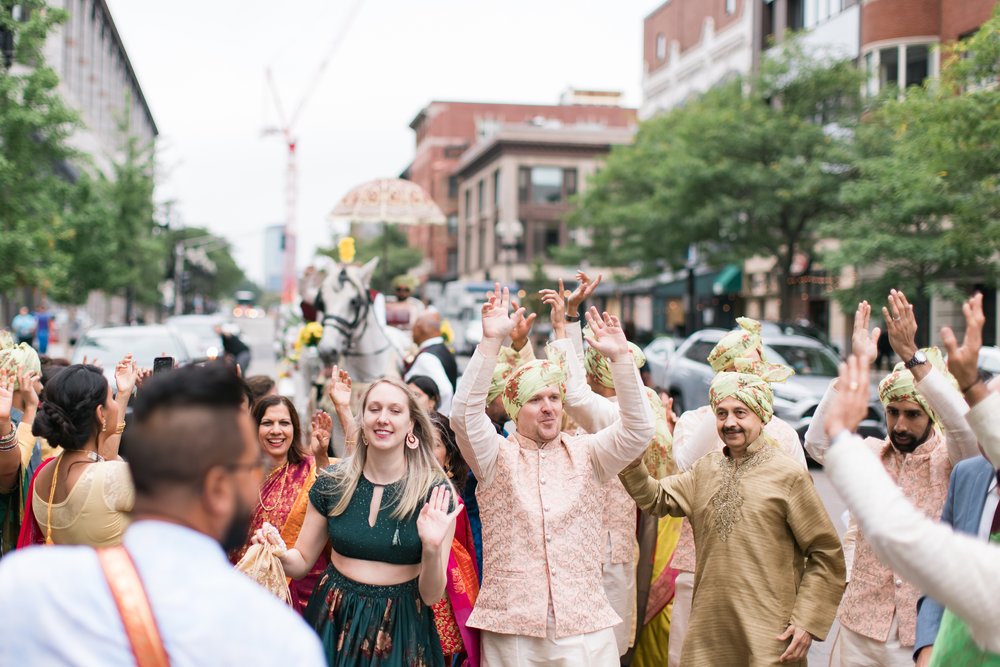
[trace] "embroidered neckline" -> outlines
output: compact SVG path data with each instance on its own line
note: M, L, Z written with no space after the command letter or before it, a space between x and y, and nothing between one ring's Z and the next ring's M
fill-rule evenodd
M712 497L710 501L714 509L713 516L715 528L720 540L725 542L737 523L742 518L741 511L744 500L740 488L740 482L747 472L771 459L775 450L770 447L759 447L747 454L738 465L729 455L718 458L719 466L722 470L722 479L720 487Z

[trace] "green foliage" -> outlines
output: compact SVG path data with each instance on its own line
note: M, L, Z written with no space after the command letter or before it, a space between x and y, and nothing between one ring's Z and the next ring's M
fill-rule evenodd
M200 295L214 301L231 297L238 290L245 289L253 291L260 297L260 289L245 277L245 273L232 256L230 243L219 236L213 243L209 237L214 237L207 228L194 226L169 231L163 243L172 266L173 260L173 250L176 243L181 240L199 239L207 242L204 246L206 256L215 267L211 270L187 260L183 266L188 279L184 295L189 300L192 295Z
M384 293L392 293L391 282L394 277L406 273L420 264L424 256L420 249L409 247L404 225L384 225L383 232L370 239L357 241L355 260L363 264L375 257L380 257L379 265L372 279L372 287ZM327 255L339 261L339 252L335 247L318 250L319 254Z
M634 145L613 150L605 166L590 183L570 224L592 228L593 246L582 250L593 263L634 266L644 275L682 264L688 245L695 244L710 263L719 264L742 260L756 254L778 257L779 284L787 291L786 279L796 252L812 252L820 225L841 213L840 188L853 176L849 146L850 130L859 111L860 76L852 63L807 55L794 43L768 57L755 77L726 81L689 104L641 123Z
M832 268L861 267L856 285L838 294L846 309L861 299L882 300L891 287L925 300L933 293L955 298L962 294L956 283L996 283L998 273L995 259L1000 248L1000 91L995 85L1000 68L1000 10L968 41L949 49L940 80L909 88L900 100L894 90L860 128L858 146L860 178L844 189L843 199L851 213L829 231L842 242L825 259ZM983 80L992 80L993 86L980 86Z
M0 61L0 267L0 293L18 287L50 284L67 276L67 256L59 251L57 239L61 239L68 233L61 218L71 187L61 172L76 154L66 141L79 122L75 113L65 105L57 93L58 75L44 64L41 53L45 38L52 28L66 19L65 12L46 8L43 0L25 0L15 3L5 0L0 5L0 29L13 35L15 47L13 68L6 70ZM14 21L12 13L13 4L19 4L24 21Z

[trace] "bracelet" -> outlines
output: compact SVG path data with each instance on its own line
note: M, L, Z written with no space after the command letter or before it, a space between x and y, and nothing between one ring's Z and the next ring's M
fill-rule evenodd
M567 314L565 317L566 322L570 323L574 323L582 321L580 315L572 316Z
M0 452L5 452L10 451L18 447L18 443L16 439L7 443L0 443Z
M12 422L10 433L4 436L0 437L0 447L8 445L17 441L17 429Z
M115 432L115 434L120 435L124 432L126 426L126 422L122 420L117 426Z
M959 388L964 396L966 394L978 385L984 382L981 377L978 377L972 384L965 388Z

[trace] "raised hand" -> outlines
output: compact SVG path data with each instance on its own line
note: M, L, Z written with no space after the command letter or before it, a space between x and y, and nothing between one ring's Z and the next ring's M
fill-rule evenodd
M966 322L966 329L963 343L960 347L952 328L944 327L941 331L942 341L947 352L947 365L949 370L956 379L961 390L965 393L979 382L978 358L982 343L982 333L985 322L985 317L982 305L983 297L982 293L977 293L963 305L963 312Z
M338 407L349 407L352 393L352 379L347 371L334 366L332 372L331 382L328 385L328 395L332 403Z
M141 388L142 384L153 375L153 370L149 368L143 368L137 370L136 387Z
M617 317L611 315L606 312L602 316L595 307L591 307L586 314L587 321L591 328L591 335L586 338L589 345L612 361L621 361L627 359L630 355L628 343Z
M881 332L878 327L869 330L871 314L871 305L866 301L862 301L855 312L852 340L852 353L865 358L873 363L878 356L878 340Z
M494 292L490 293L489 298L482 308L483 338L501 342L513 331L516 322L509 313L511 301L508 287L501 288L500 284L496 283ZM514 314L523 317L524 307L517 310Z
M533 323L537 316L536 312L526 316L515 317L515 324L510 334L512 341L512 346L516 351L520 351L527 343ZM512 306L515 310L515 315L521 309L518 303L512 301Z
M566 308L568 315L575 317L578 315L579 306L589 297L600 283L603 276L599 274L596 280L591 281L587 274L582 271L577 271L576 276L578 283L576 288L569 296L567 300ZM560 295L565 294L560 284Z
M437 486L432 490L431 497L423 507L417 519L417 530L422 543L425 548L437 549L441 548L446 537L455 524L456 518L463 509L464 505L458 504L452 513L447 512L451 502L451 492L446 486Z
M10 370L0 370L0 426L9 425L13 402L15 374ZM4 432L0 433L0 437L5 436L9 431L9 427Z
M114 375L119 395L130 396L138 381L139 375L139 369L131 353L128 353L116 366Z
M831 403L825 422L826 433L833 438L845 429L853 433L867 415L869 402L871 361L853 354L846 361L841 363L837 388L839 398Z
M566 304L564 296L564 290L563 281L560 279L558 290L546 289L538 291L541 297L542 303L550 307L550 319L553 330L557 338L562 338L565 331L566 323Z
M333 424L331 416L324 411L321 410L314 413L311 421L310 452L315 456L327 456L329 442Z
M674 412L673 407L674 400L672 396L666 396L662 401L664 408L666 421L670 433L673 434L674 428L679 418L677 414Z
M891 346L902 361L910 361L918 350L916 342L917 323L912 306L901 291L891 290L888 299L888 308L883 307L882 311L886 324L886 330Z

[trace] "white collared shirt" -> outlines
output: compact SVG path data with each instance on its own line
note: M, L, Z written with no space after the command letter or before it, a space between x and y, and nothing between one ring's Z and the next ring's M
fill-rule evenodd
M172 667L271 665L300 665L320 667L326 664L317 634L290 608L233 568L218 543L204 534L171 523L145 520L131 525L123 539L141 577ZM93 548L77 546L38 546L10 553L0 561L0 665L65 665L113 667L134 667L136 663L116 607Z
M449 378L440 359L432 354L420 354L423 350L430 346L444 343L443 337L438 336L425 341L419 346L418 353L404 379L408 381L413 376L423 375L431 378L437 386L440 394L440 404L438 410L442 415L450 416L454 392Z
M1000 496L998 492L996 475L993 475L987 494L982 514L978 532L978 536L984 540L989 540L994 515L1000 502Z

